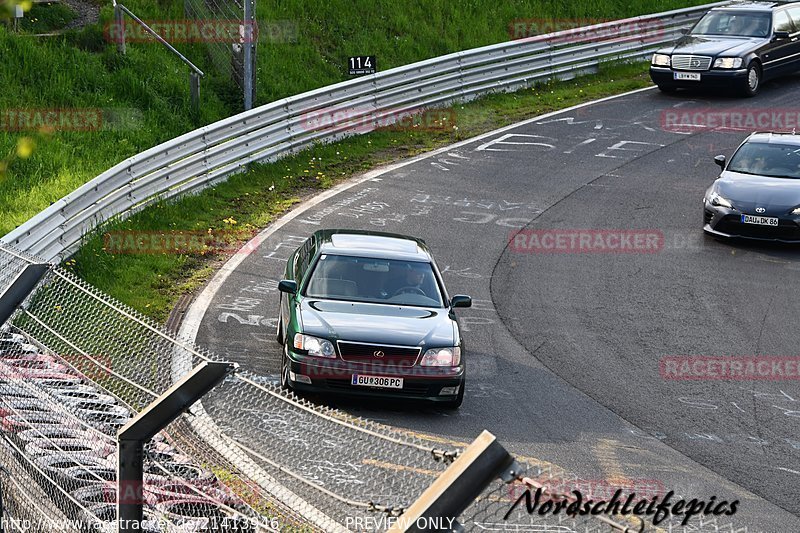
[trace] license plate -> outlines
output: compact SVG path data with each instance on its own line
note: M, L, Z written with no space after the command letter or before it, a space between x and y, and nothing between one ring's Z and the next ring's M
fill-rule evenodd
M352 385L358 386L375 387L380 388L403 389L403 378L363 375L358 375L354 374L352 377Z
M754 224L759 225L778 226L779 224L779 220L778 218L758 216L748 215L743 214L741 217L741 222L745 224Z
M701 74L699 73L675 72L674 73L674 80L680 80L701 81Z

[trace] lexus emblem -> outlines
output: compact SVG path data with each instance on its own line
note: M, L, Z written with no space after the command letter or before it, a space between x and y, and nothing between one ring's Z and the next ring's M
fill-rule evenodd
M374 357L379 358L383 358L385 354L384 353L384 352L379 350L374 352L373 353Z
M756 212L760 213L764 213L765 212L765 208L761 207L757 207L759 208L756 208Z

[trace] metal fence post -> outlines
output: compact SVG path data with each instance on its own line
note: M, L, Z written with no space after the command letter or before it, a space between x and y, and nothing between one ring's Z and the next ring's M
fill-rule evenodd
M6 322L33 290L50 267L50 264L31 264L26 266L15 278L11 283L0 295L0 325Z
M255 30L255 0L244 0L244 34L243 74L244 110L247 111L253 108L255 93L255 54L256 38L257 34Z
M125 32L124 17L124 13L119 5L115 3L114 5L114 9L116 32L115 38L117 43L117 51L122 54L126 54Z
M183 413L193 404L218 384L230 373L235 371L238 367L236 363L207 361L202 363L176 383L119 430L117 437L118 444L117 471L117 520L119 533L138 532L142 530L144 495L144 444Z
M200 75L193 71L190 71L190 94L191 106L192 110L195 114L199 114L200 108L200 82L201 78Z
M410 532L414 533L441 529L447 520L447 530L461 531L463 529L456 521L459 515L495 480L499 477L509 481L518 475L521 468L490 432L484 430L470 445L397 520L389 531L393 533Z

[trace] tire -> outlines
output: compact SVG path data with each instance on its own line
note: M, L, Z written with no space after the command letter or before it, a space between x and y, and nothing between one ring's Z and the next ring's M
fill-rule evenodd
M672 86L668 85L659 84L657 86L660 91L666 93L674 93L677 91L677 87Z
M762 72L760 64L756 61L751 61L748 66L747 71L747 75L739 91L742 97L752 97L757 94L761 86Z
M83 390L78 390L60 389L55 391L51 391L56 398L62 402L71 404L86 401L99 402L111 405L117 405L117 400L112 395L104 394L96 390L91 390L87 391Z
M130 413L127 408L117 404L116 401L108 402L101 399L97 400L91 399L76 399L68 404L72 411L76 411L79 416L83 413L90 412L97 412L111 416L126 417L130 417Z
M443 404L443 407L447 409L452 409L454 410L460 408L463 402L465 389L465 379L461 384L458 395L455 400L450 401Z
M116 482L117 476L116 469L110 466L106 467L98 466L73 466L68 468L63 471L63 475L70 480L70 484L78 487L95 484L100 480L107 482Z
M93 454L78 454L66 456L62 454L55 454L29 458L29 460L60 486L68 490L73 490L87 484L86 479L77 479L73 473L76 469L81 469L85 472L95 469L100 470L108 470L116 472L116 464L103 459ZM41 478L40 474L34 476ZM45 480L45 484L51 482Z
M34 440L28 442L24 449L26 455L30 457L57 455L64 457L94 455L100 457L104 457L110 454L115 450L115 446L111 444L96 440L67 438L57 439L56 438L50 439L42 438Z
M38 386L48 389L58 389L75 388L85 386L82 382L82 380L76 376L67 374L60 375L55 375L35 377L28 380Z
M98 481L73 490L70 494L80 503L87 508L99 504L108 503L113 504L117 503L117 493L116 484L103 482Z
M0 418L0 429L7 432L16 433L21 432L36 427L40 428L61 427L69 423L70 419L63 415L51 412L46 412L42 413L39 412L35 413L29 413L22 415L13 415Z
M58 425L48 424L43 427L36 427L22 431L17 434L20 440L28 442L44 439L78 439L86 441L97 441L98 437L90 433L76 429L65 427Z

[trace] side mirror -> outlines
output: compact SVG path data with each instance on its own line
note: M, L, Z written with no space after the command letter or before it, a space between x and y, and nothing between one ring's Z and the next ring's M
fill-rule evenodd
M297 282L292 280L281 280L278 285L278 291L289 294L295 294L298 289Z
M688 35L690 31L690 29L688 28L682 28L679 30L682 35Z
M726 157L723 155L718 155L714 157L714 159L715 163L723 169L725 168L726 161Z
M773 40L775 40L788 39L790 36L790 32L786 31L775 31L773 34Z
M472 306L472 300L470 296L462 295L454 295L451 300L451 307L456 308L468 308Z

